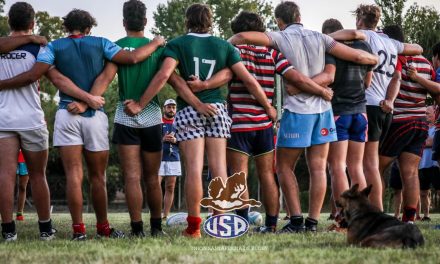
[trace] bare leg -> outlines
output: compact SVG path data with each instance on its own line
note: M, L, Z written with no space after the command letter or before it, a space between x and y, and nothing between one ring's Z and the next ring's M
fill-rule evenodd
M381 210L383 211L382 194L382 183L380 174L379 169L379 144L378 140L373 142L366 142L365 146L365 150L363 159L364 171L367 185L373 185L373 187L369 197L370 202Z
M243 153L236 151L228 149L227 150L227 166L229 169L231 174L243 172L245 173L247 178L248 178L248 168L249 156ZM240 196L244 199L249 199L249 191L247 188L246 191Z
M151 218L161 218L162 206L162 193L161 186L159 180L159 170L161 162L162 156L162 152L148 152L142 151L143 171L144 180L146 188L148 205L150 209Z
M299 190L298 185L294 171L296 163L303 151L303 149L295 148L277 148L276 159L277 173L279 180L280 185L284 195L287 206L289 208L290 216L296 216L301 215L301 209L299 197Z
M107 217L107 209L108 203L107 198L106 177L105 173L107 166L109 154L109 151L92 152L84 149L85 159L87 164L88 170L88 176L90 185L91 195L93 205L95 212L97 223L104 223L108 220Z
M430 198L430 190L422 190L421 189L420 194L421 212L423 213L424 217L429 217Z
M341 141L335 142L330 143L328 160L330 173L332 182L331 183L333 199L338 200L340 196L345 190L349 189L349 185L346 173L347 164L346 163L347 157L348 141Z
M204 148L205 142L204 138L199 138L191 140L180 142L179 147L182 153L183 158L185 166L186 173L185 184L185 192L186 200L188 211L188 215L195 217L200 217L200 206L199 202L203 197L203 190L202 181L201 177L203 168Z
M365 147L365 143L361 142L349 141L348 143L347 166L349 174L351 181L351 185L359 184L359 189L363 189L367 187L366 181L363 169L363 160Z
M17 203L17 212L23 212L24 210L25 203L26 199L26 194L27 186L29 179L29 175L25 175L23 176L19 176L18 196Z
M306 153L307 163L309 168L310 178L309 201L309 217L316 220L319 220L320 214L324 200L325 196L327 183L326 166L329 148L329 143L317 145L307 148Z
M67 184L66 192L67 200L72 219L73 224L78 224L83 223L82 212L83 205L82 186L83 177L82 156L82 146L66 146L59 148L61 159L63 163L64 170L66 174L66 186Z
M50 193L46 178L46 169L48 158L48 150L41 151L35 152L22 149L23 154L25 158L27 164L32 193L33 202L36 208L39 220L42 221L46 221L50 219Z
M139 145L118 145L119 158L125 182L125 190L126 200L131 221L136 222L142 221L142 209L143 197L141 185L142 166L141 155L140 156L141 150Z
M403 187L403 206L408 207L416 208L419 200L420 195L420 191L418 173L418 165L421 157L410 153L404 152L399 156L399 164Z
M255 157L256 165L259 178L261 186L263 198L263 202L265 209L266 213L271 216L277 216L280 210L279 195L279 190L276 184L275 177L274 179L273 164L274 154L275 153L271 152L266 154Z
M176 182L176 176L166 176L165 179L165 187L164 204L164 208L163 213L164 211L164 217L167 217L169 214L173 203L175 186Z
M0 143L2 151L2 157L0 160L0 184L1 188L0 197L0 212L2 220L2 223L9 223L13 221L14 199L14 193L16 180L15 178L16 176L17 160L19 149L19 141L17 137L9 137L0 139Z
M394 216L397 218L399 218L401 210L402 198L402 190L399 190L395 189L394 192Z

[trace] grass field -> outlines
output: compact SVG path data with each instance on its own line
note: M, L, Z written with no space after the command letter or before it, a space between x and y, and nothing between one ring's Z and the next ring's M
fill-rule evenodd
M418 222L418 226L421 228L426 240L426 246L415 250L403 250L387 249L381 250L365 249L347 246L343 234L322 232L315 235L306 234L284 235L254 235L250 233L240 238L229 240L216 239L205 236L200 240L189 240L179 235L183 227L165 228L170 238L153 239L149 237L145 239L99 240L92 239L85 242L70 242L70 216L66 214L54 214L53 216L58 232L56 240L48 242L39 241L35 214L27 214L25 222L17 224L19 240L14 243L0 243L0 263L148 263L291 263L440 263L440 230L432 230L433 225L440 224L440 215L432 215L433 221L429 223ZM110 215L110 220L113 226L129 233L129 218L127 213L115 213ZM88 227L89 237L93 237L95 231L94 226L94 216L90 214L85 214L85 222ZM328 215L324 214L319 228L323 229L332 222L324 220ZM148 214L143 217L148 222Z

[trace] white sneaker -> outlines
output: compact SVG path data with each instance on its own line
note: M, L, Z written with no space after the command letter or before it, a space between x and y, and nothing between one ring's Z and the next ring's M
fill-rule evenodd
M2 233L2 237L4 238L5 242L13 242L17 240L17 233Z

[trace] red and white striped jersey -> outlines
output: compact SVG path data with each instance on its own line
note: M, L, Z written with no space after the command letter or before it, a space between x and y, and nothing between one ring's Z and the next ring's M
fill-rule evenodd
M393 120L399 121L423 118L426 117L426 106L425 102L428 92L428 90L416 82L411 80L407 73L408 67L412 66L417 70L419 75L428 80L435 80L435 72L429 61L422 56L399 56L396 70L399 70L402 74L402 78L399 93L394 103Z
M272 103L274 92L275 74L277 73L282 75L287 71L294 68L281 53L274 49L262 46L238 45L236 47L246 68L257 80L263 89L271 104ZM231 132L239 132L260 130L268 128L272 126L272 122L261 105L257 101L249 92L241 80L234 76L229 85L228 103L233 122Z

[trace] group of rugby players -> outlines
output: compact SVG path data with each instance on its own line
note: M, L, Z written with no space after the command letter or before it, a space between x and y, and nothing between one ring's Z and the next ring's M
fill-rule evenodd
M303 28L299 7L292 1L281 2L275 9L275 17L280 31L267 33L262 18L257 14L243 11L230 23L234 36L226 41L211 35L213 16L209 6L195 3L187 8L185 18L187 34L166 43L163 38L145 39L146 7L140 0L128 0L123 7L123 25L128 35L114 43L104 38L89 35L96 21L87 11L74 9L63 18L68 36L48 43L43 38L32 35L35 12L28 3L18 2L11 6L8 16L11 35L0 39L0 140L3 155L0 159L0 212L2 220L2 236L7 241L17 240L17 233L13 218L15 175L18 151L22 149L28 166L33 200L37 211L41 240L52 240L55 235L50 213L50 195L45 173L48 154L48 132L40 102L38 80L44 75L60 90L60 100L54 126L53 145L58 148L67 179L67 200L72 219L73 240L83 240L87 238L82 215L83 205L82 189L84 156L96 218L96 237L124 237L124 233L111 227L107 218L107 201L105 172L109 155L108 120L103 108L105 101L102 96L117 73L119 81L119 101L116 106L115 126L112 141L117 147L126 187L125 191L131 222L131 237L145 237L142 219L142 198L141 178L145 183L150 215L150 232L153 237L163 235L161 220L162 196L158 173L162 154L162 115L157 95L168 81L178 94L175 121L175 140L182 154L185 170L185 193L188 216L184 237L201 238L200 201L203 195L202 174L205 152L212 177L220 177L225 181L229 174L248 170L249 157L254 156L266 212L265 225L254 231L261 233L275 233L279 211L279 193L274 174L274 134L272 124L278 119L273 103L275 73L284 77L284 100L276 150L276 173L290 213L289 223L277 233L316 232L326 189L326 169L328 164L331 176L334 200L348 187L347 170L351 183L363 188L372 183L371 202L382 210L382 175L387 166L397 157L400 161L404 192L404 221L413 221L418 197L417 169L427 132L425 98L429 92L435 98L440 92L440 84L433 82L436 75L430 63L420 55L423 50L418 44L403 44L403 36L399 27L386 27L382 33L375 31L381 15L379 7L361 4L356 11L356 30L343 30L338 20L330 19L323 24L323 34ZM304 219L300 207L298 186L294 172L296 163L304 149L310 175L309 206L308 218ZM227 106L218 88L229 83ZM434 52L434 63L439 67L440 53L438 48ZM236 212L247 219L248 208Z

